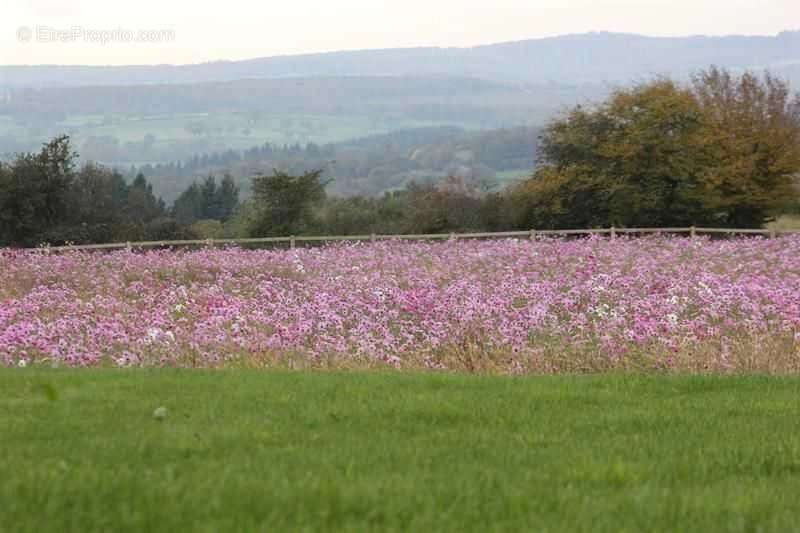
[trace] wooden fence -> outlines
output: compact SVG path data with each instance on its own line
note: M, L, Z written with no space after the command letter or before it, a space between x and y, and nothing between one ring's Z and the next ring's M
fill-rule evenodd
M539 230L498 232L427 234L387 235L307 236L297 236L253 238L157 241L57 246L41 248L53 252L73 250L104 250L162 248L189 246L209 247L269 244L288 244L291 249L302 243L328 243L346 241L362 241L373 242L389 240L437 240L523 238L575 236L608 235L613 238L619 235L672 234L685 234L691 237L704 234L751 235L761 235L772 239L784 234L800 234L800 230L743 229L690 227L646 228L611 228L597 229Z

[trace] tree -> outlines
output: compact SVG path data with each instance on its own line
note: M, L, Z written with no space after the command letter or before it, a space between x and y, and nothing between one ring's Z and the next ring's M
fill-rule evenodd
M767 73L761 79L749 72L737 77L720 68L712 68L696 75L693 80L694 92L704 112L704 134L703 144L708 165L703 171L696 193L706 208L715 212L724 225L747 227L762 225L776 211L787 198L797 197L792 181L800 172L800 95L792 97L788 84Z
M218 195L216 179L214 175L209 175L200 186L200 195L201 219L220 219L220 207L218 204Z
M191 236L191 232L177 225L175 221L167 216L163 201L154 195L152 186L140 172L129 186L119 172L91 163L76 170L76 154L71 151L68 137L62 135L44 145L40 152L19 154L10 164L0 164L0 246L34 246L42 243L61 244L68 242L79 244L130 240L179 238Z
M518 225L525 227L573 227L654 225L661 226L711 223L724 226L758 227L768 220L791 192L792 177L800 171L800 122L798 98L790 99L787 85L767 75L763 79L747 74L737 78L717 68L696 75L693 85L687 88L665 78L615 92L606 102L592 108L575 107L565 118L552 122L541 135L540 166L534 176L511 191L511 202L516 208Z
M126 217L131 221L135 223L148 223L158 218L165 216L165 206L162 200L156 197L153 191L152 185L148 183L144 175L139 173L129 187L127 193L125 212Z
M68 193L73 181L76 154L70 148L69 136L60 136L45 144L40 152L20 154L10 165L0 167L0 244L29 245L36 245L43 236L65 218L68 210Z
M224 222L231 218L239 205L239 189L230 175L226 174L218 186L214 175L210 175L200 184L195 182L182 192L173 205L172 214L181 225L191 225L198 220L215 220Z
M300 234L314 227L315 223L313 208L325 198L325 189L327 182L321 180L322 170L309 171L299 175L292 175L275 169L272 175L255 177L252 181L253 201L256 211L248 232L254 236L274 236Z
M47 242L65 242L84 243L107 242L115 240L115 228L121 221L128 192L128 188L121 174L95 164L87 164L77 172L68 194L70 210L56 227L47 233L46 238Z
M438 233L462 231L477 231L481 229L481 199L479 193L465 183L463 179L450 176L437 185L420 185L412 184L408 186L407 191L408 226L405 231L416 233Z
M533 227L565 226L586 227L601 225L644 225L667 226L698 217L699 207L681 193L695 183L699 156L696 139L701 135L701 109L689 90L667 80L657 80L631 89L617 90L607 102L595 108L576 107L564 119L553 122L543 133L539 155L541 167L532 179L520 185L512 194L523 201L517 203L523 207L522 219ZM528 211L524 209L526 198L531 200Z
M200 186L196 183L193 183L185 189L175 201L172 209L173 215L179 224L188 226L203 218L203 214L202 195Z
M236 184L234 179L231 175L226 173L223 178L217 191L217 203L219 210L219 219L223 221L228 221L234 214L239 205L239 188Z

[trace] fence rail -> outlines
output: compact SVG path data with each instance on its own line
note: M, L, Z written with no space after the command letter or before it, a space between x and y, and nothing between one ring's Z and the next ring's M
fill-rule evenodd
M622 234L686 234L692 237L703 234L758 235L774 238L784 234L800 234L800 230L708 228L702 227L632 228L618 228L613 227L596 229L539 230L494 232L418 234L388 235L378 234L326 236L297 236L227 239L211 239L133 242L81 245L54 246L45 248L52 252L75 250L106 250L160 248L187 246L203 246L207 247L256 244L271 244L288 243L291 249L299 243L320 243L348 241L356 242L361 241L375 242L389 240L445 240L470 239L525 238L534 239L538 237L609 235L613 237Z

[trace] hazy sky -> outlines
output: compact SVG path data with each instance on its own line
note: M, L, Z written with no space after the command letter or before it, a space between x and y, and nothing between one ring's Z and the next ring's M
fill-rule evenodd
M422 46L463 46L592 31L614 31L666 36L701 34L716 35L730 34L771 35L786 29L800 29L800 0L382 0L232 0L220 1L184 0L0 0L0 64L126 64L199 62L220 59L238 59L283 54L353 49ZM139 35L139 31L170 30L171 34ZM120 42L126 39L159 40L163 42Z

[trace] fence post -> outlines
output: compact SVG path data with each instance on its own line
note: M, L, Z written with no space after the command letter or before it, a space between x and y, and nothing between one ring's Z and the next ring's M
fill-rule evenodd
M773 228L774 229L770 229L769 236L770 239L774 239L777 237L777 233L775 229Z
M206 241L206 246L209 248L213 248L214 244L213 243L213 238L208 238Z
M132 250L132 243L129 241L127 241L126 244L126 250L129 252L133 251Z
M535 229L531 229L530 231L530 235L529 237L532 241L536 239L536 231Z
M376 236L373 232L370 236L370 241L371 243L375 243L376 241Z
M616 238L616 230L615 226L611 226L610 231L611 240Z
M690 236L693 240L696 236L696 229L694 225L690 227Z
M455 241L456 240L456 236L454 232L450 232L448 241L449 240L451 241Z
M296 243L295 236L293 235L291 236L290 237L290 249L294 249L296 245Z

